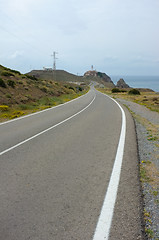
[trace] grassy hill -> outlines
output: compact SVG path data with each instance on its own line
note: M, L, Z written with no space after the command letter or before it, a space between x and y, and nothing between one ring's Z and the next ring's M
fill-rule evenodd
M50 80L65 82L83 82L84 80L82 76L79 76L75 75L63 70L56 70L55 72L51 71L43 70L34 70L30 72L29 71L28 75L34 76L41 79Z
M51 79L55 80L59 82L83 82L87 84L88 84L92 81L95 81L99 83L100 84L104 85L106 87L111 88L115 87L114 83L111 81L110 77L103 73L98 72L97 76L89 75L91 76L86 75L82 76L79 76L75 75L63 70L56 70L55 72L51 71L43 70L34 70L30 72L29 71L28 75L37 77L37 78L49 80Z
M18 116L50 107L69 100L78 96L84 93L89 88L85 85L77 85L72 83L64 82L66 83L60 82L56 82L51 79L47 80L37 78L37 77L26 74L21 74L20 72L4 67L0 65L0 119L5 118L10 119Z

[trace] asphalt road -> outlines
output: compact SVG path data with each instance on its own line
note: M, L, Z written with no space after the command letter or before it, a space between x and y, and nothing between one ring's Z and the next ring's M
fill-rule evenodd
M4 124L0 124L0 240L91 240L93 239L103 203L110 180L120 137L122 122L122 116L120 108L114 101L98 92L92 88L86 95L68 103L18 120L9 122ZM123 160L117 196L115 203L114 212L108 237L110 240L119 239L143 239L142 232L142 218L141 214L142 206L138 173L137 147L134 123L128 111L124 109L126 116L126 137ZM105 219L109 221L109 216L105 215ZM99 237L95 239L101 240L106 238Z

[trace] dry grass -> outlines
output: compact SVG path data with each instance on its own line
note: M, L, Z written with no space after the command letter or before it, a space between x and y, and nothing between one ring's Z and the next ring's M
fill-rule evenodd
M112 94L111 89L107 89L103 88L104 89L97 89L104 93L109 94L111 94L112 97L117 98L121 98L127 100L132 101L139 104L144 106L148 108L153 111L159 112L159 93L153 92L144 92L140 91L141 95L129 95L128 92L118 93L113 93Z
M145 167L147 175L151 181L150 182L150 183L154 190L158 189L159 185L159 172L156 167L154 163L151 162L150 164L146 164Z
M76 98L86 93L89 90L85 90L78 93L66 94L62 94L61 96L57 97L44 97L38 100L28 104L21 104L14 106L9 107L5 105L6 106L0 106L0 122L6 121L7 120L12 119L25 115L39 111L55 106L66 102Z
M27 114L57 105L65 102L77 97L86 92L89 88L85 85L77 85L72 83L60 82L56 82L51 79L48 80L44 79L42 80L32 76L21 74L20 72L6 68L0 65L0 121L4 121L10 119L22 116L22 115ZM74 77L74 75L70 75L63 72L62 78L66 75Z
M159 133L158 128L159 130L159 125L153 124L145 118L144 118L140 115L138 115L133 112L131 112L134 118L146 128L148 136L147 134L147 140L150 141L155 141L159 140Z
M142 183L147 182L151 185L153 190L152 193L152 195L153 193L155 197L156 196L158 195L159 185L159 172L154 163L150 161L142 161L140 165L140 178Z

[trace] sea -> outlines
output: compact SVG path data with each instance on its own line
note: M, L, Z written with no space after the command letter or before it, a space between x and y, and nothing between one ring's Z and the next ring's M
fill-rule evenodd
M128 76L124 75L126 76L120 75L113 75L111 76L110 74L111 79L114 83L115 85L120 78L121 78L125 79L124 80L130 87L135 88L148 88L153 90L157 92L159 92L159 76Z

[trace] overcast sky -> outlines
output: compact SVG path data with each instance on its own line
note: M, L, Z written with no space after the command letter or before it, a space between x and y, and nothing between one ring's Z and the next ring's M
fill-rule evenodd
M0 64L20 71L24 73L34 69L41 69L44 67L52 67L53 58L51 56L53 51L58 52L57 69L63 69L76 74L82 74L93 66L96 70L104 72L110 75L159 75L159 0L66 0L0 0Z

